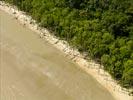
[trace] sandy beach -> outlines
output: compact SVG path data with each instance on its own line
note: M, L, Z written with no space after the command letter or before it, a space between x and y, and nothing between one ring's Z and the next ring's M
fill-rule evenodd
M117 99L115 100L133 100L133 97L128 95L129 93L127 89L121 88L121 86L114 80L111 77L108 73L103 70L103 66L90 59L91 60L86 60L84 56L78 52L79 51L75 49L70 46L69 45L66 41L62 40L61 40L57 37L53 36L46 28L43 28L39 27L35 20L31 19L33 18L31 17L24 12L20 11L15 7L5 3L1 1L0 2L0 10L4 11L9 14L13 16L14 19L19 20L17 21L25 27L27 27L39 35L40 37L41 38L47 41L58 49L62 52L65 53L66 57L67 57L77 64L77 65L87 73L91 75L93 77L104 87Z

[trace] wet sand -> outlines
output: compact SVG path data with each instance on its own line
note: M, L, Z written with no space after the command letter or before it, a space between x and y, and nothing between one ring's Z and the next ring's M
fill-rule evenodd
M0 70L1 74L0 76L1 82L1 96L0 94L1 100L114 100L113 96L91 76L79 68L78 68L76 64L67 58L65 56L63 53L54 47L46 41L41 39L40 38L39 36L30 30L19 24L17 20L16 20L11 16L2 11L0 11L0 39L0 45L1 57L0 55L1 61L0 66L1 66Z

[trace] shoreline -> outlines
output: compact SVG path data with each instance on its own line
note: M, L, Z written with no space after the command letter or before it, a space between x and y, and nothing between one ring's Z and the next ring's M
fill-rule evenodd
M0 8L1 10L6 12L11 15L16 19L23 25L27 27L38 34L42 38L43 38L54 46L58 49L63 52L73 61L77 64L79 65L79 67L89 74L94 78L104 87L117 99L115 100L133 100L133 97L128 95L127 89L123 88L118 84L117 83L114 79L112 79L110 75L102 69L104 67L99 64L98 64L92 60L88 60L84 59L84 56L77 51L79 50L74 49L71 47L69 45L66 41L62 40L61 40L55 36L52 35L46 28L42 28L37 25L36 21L32 19L33 18L27 15L23 12L18 10L15 6L11 6L10 4L6 4L5 2L0 1Z

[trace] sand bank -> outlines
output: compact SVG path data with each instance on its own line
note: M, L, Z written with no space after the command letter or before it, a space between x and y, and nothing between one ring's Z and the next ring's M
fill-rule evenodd
M129 96L128 94L129 92L125 89L120 87L120 85L114 80L111 77L108 73L103 70L103 66L90 59L91 60L86 60L84 56L78 52L78 50L73 48L65 41L58 38L54 36L45 28L43 28L39 27L35 20L33 20L31 16L27 15L25 14L27 13L18 10L17 7L13 6L12 6L1 1L0 2L0 9L10 14L11 15L23 25L27 27L38 34L39 36L40 34L40 38L47 40L48 42L52 44L57 48L66 54L66 56L67 56L79 65L80 69L81 68L89 74L93 76L99 83L109 90L112 95L118 100L133 100L133 97Z

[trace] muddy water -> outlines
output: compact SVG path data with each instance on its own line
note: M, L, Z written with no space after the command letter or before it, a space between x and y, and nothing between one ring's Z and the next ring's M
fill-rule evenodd
M0 94L1 100L114 100L114 99L111 94L94 79L89 75L82 70L75 64L67 58L65 56L62 52L58 50L46 41L39 38L39 36L30 30L19 24L19 22L17 21L11 16L2 11L0 11L0 62L1 60L0 66L0 70L1 74L0 75L1 85L0 90L1 90Z

